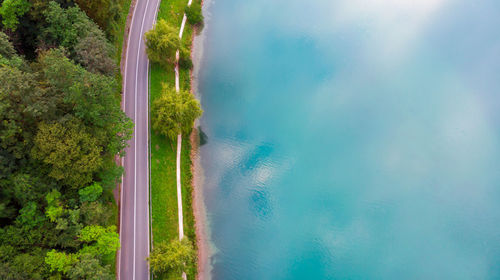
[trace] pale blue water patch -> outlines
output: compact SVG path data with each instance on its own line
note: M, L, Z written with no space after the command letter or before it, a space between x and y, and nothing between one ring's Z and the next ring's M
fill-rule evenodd
M216 0L210 6L199 79L199 90L204 111L200 126L209 138L200 151L205 176L203 185L212 240L217 252L211 257L213 279L500 279L500 27L500 2L492 0L477 1L459 0L317 0L313 1L297 0Z

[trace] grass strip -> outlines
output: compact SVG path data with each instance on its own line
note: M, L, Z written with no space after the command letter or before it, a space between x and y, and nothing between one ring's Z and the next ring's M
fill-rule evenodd
M154 246L164 241L168 242L178 238L178 217L176 183L176 141L172 141L156 132L151 128L151 192L153 240ZM192 242L196 243L193 211L192 206L192 179L190 154L191 146L188 135L183 135L181 162L181 174L184 226L185 234ZM174 64L168 70L152 63L150 71L151 78L150 91L150 106L160 95L163 82L172 87L175 86ZM185 7L187 6L188 0L163 0L160 5L158 13L158 19L164 19L170 24L180 29ZM180 69L180 89L190 90L190 70ZM194 29L186 23L182 40L185 45L190 49ZM192 264L186 271L187 279L195 279L196 273L196 264ZM180 275L155 275L155 279L178 279Z

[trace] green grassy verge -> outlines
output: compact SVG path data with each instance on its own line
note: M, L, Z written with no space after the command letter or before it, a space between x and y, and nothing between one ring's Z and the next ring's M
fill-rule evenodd
M151 197L152 217L153 247L163 241L170 241L178 238L178 217L176 183L176 141L172 142L163 136L159 135L152 128L151 133ZM184 230L185 234L192 242L196 242L192 204L192 186L191 161L190 156L191 148L189 136L184 135L183 139L181 163L181 177L183 202ZM162 83L166 83L171 86L175 87L175 80L174 65L167 70L158 65L152 64L151 69L150 104L159 97ZM179 29L188 0L165 0L161 2L158 14L158 19L163 19ZM190 70L180 69L180 89L190 90ZM186 24L183 36L183 41L185 45L190 47L193 32L192 27ZM196 273L196 264L193 264L186 272L189 279L195 279ZM178 279L180 275L155 275L155 279Z
M131 0L122 0L120 1L121 11L120 18L118 24L118 28L116 29L116 33L114 36L116 39L114 43L114 44L116 51L116 58L118 62L119 63L121 59L122 49L123 45L124 35L126 24L127 19L131 4Z

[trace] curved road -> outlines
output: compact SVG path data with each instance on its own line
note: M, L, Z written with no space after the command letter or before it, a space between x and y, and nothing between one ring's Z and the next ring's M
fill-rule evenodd
M148 137L149 133L148 120L149 101L148 92L148 76L149 62L145 52L144 33L151 29L155 20L160 0L137 0L132 17L127 46L124 76L124 83L123 108L128 117L132 119L135 125L133 137L130 141L123 162L125 171L122 183L121 199L120 232L121 249L119 255L118 279L149 279L149 268L146 259L149 255L149 153L149 144Z

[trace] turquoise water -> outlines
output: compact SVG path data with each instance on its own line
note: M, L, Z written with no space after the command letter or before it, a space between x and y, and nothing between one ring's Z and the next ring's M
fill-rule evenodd
M496 0L406 0L217 0L210 3L199 80L199 90L205 112L200 125L207 138L200 150L205 177L203 186L211 239L216 250L211 257L213 279L500 279L500 2Z

